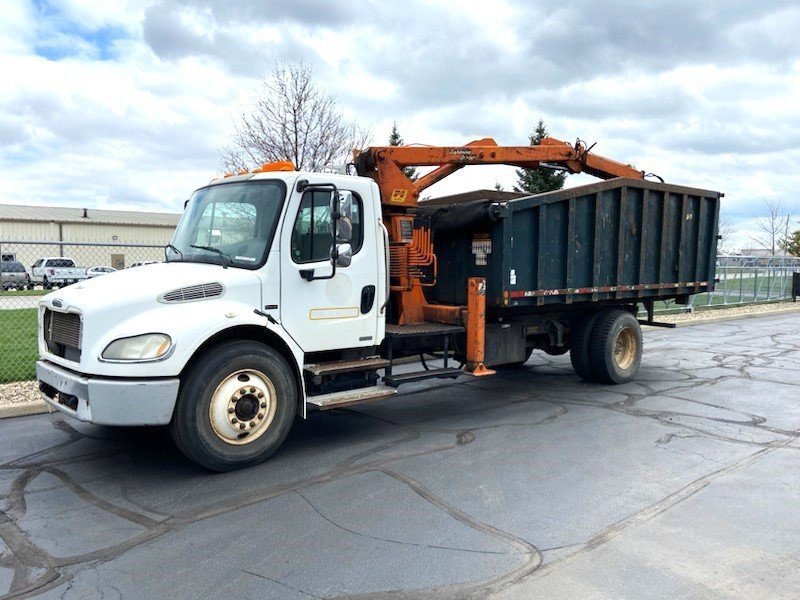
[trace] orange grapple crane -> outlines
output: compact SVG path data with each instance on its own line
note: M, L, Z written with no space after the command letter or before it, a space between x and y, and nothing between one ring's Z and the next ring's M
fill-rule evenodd
M530 169L544 168L550 166L560 168L570 173L587 173L603 179L618 177L644 179L644 173L631 166L591 153L591 149L579 140L572 144L548 137L541 140L540 145L526 146L500 146L491 138L478 139L463 146L392 146L372 147L354 154L357 175L372 177L380 189L384 220L389 232L391 290L395 293L396 321L400 325L425 322L459 323L462 308L427 304L423 287L435 285L437 265L430 228L414 218L421 191L467 165L503 164ZM404 167L436 166L434 170L412 182L403 172Z

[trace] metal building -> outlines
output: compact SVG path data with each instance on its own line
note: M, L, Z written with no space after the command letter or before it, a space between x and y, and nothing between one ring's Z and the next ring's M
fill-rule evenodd
M118 269L129 266L133 261L148 260L163 260L163 246L169 242L179 219L180 214L137 211L130 211L0 204L0 252L3 260L18 260L29 268L37 259L46 256L68 256L81 266L111 266ZM124 244L148 244L161 246L161 248L137 248L134 256L127 256L132 252ZM98 242L117 246L73 246L68 242ZM53 245L10 244L22 241L53 241Z

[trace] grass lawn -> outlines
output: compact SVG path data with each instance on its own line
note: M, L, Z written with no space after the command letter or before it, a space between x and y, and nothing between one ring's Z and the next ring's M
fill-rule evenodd
M53 290L33 289L35 290L12 290L0 291L0 297L28 296L42 296L48 294Z
M792 280L791 275L781 274L775 275L771 274L769 275L761 273L758 277L730 278L726 280L722 280L716 284L715 289L717 293L721 293L727 289L727 293L729 297L738 299L741 294L743 301L753 300L756 290L758 290L760 297L766 297L768 291L771 297L778 296L782 290L791 290Z
M0 310L0 383L35 379L35 363L38 357L37 332L37 309Z

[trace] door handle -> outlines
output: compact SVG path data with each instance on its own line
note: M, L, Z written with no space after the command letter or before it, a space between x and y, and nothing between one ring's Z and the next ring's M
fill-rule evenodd
M366 314L370 312L375 301L376 287L375 285L366 285L362 290L361 297L360 310L361 314Z

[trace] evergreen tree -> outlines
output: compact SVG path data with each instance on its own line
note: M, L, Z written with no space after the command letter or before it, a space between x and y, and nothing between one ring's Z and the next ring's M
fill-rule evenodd
M561 189L564 184L566 173L544 169L529 169L521 168L516 170L518 180L513 191L536 194ZM531 146L539 145L542 139L549 136L544 122L540 119L534 131L529 137Z
M796 256L800 256L800 230L796 230L789 235L788 239L781 240L781 247L787 255Z
M389 139L389 146L398 146L403 145L404 142L399 133L396 122L393 122L393 124ZM415 168L413 167L404 167L402 170L405 175L412 181L416 181L419 176Z

